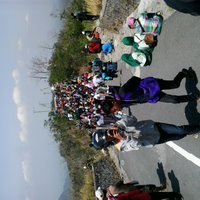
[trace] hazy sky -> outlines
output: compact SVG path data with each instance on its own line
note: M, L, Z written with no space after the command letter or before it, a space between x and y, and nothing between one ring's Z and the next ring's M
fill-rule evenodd
M50 110L39 105L39 103L50 103L52 95L43 93L51 90L40 90L48 86L46 82L42 82L37 84L35 80L29 77L30 71L31 57L42 56L50 56L50 52L41 49L39 45L45 45L52 46L53 40L50 36L52 32L58 31L61 26L61 22L57 19L51 17L50 14L56 8L62 8L61 0L0 0L0 24L1 28L0 47L0 57L1 71L0 75L1 93L2 97L0 106L1 114L0 153L0 158L1 162L0 169L0 199L13 200L57 200L62 192L67 172L67 168L59 154L57 145L48 130L43 127L44 119L47 119L47 113L37 113L33 114L33 106L36 111Z

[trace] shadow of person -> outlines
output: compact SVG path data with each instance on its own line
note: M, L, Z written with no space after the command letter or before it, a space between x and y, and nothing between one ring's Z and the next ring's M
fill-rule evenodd
M197 105L198 101L192 101L188 102L188 103L185 108L185 115L187 120L190 125L194 125L199 124L200 114L197 109ZM194 76L195 76L194 80L188 78L187 80L186 78L186 82L185 87L188 94L191 93L198 93L200 92L196 86L198 84L198 80L195 72L192 68L191 66L189 69L189 71L193 72Z
M130 107L128 107L128 114L129 116L132 115L132 112Z
M156 169L160 182L160 184L165 184L166 182L166 178L163 166L163 164L158 162L158 168Z
M168 176L171 183L172 191L177 192L181 193L180 192L180 189L179 182L172 169L171 172L168 173Z

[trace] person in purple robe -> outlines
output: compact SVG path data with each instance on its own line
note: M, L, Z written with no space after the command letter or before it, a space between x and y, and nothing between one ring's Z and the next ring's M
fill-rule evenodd
M184 69L180 72L179 72L173 80L165 80L152 77L149 77L142 79L138 77L134 76L127 81L122 87L117 86L113 86L109 89L115 99L108 99L102 102L101 107L105 113L113 113L121 110L121 108L126 107L139 103L155 103L159 101L167 103L180 103L199 100L200 98L200 93L195 93L184 95L171 95L162 91L167 90L179 88L182 79L187 77L194 79L194 73L186 69Z

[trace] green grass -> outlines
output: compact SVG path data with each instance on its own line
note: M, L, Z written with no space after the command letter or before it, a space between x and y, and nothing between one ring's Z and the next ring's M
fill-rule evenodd
M90 169L84 170L83 166L89 162L91 163L102 157L102 154L89 146L91 141L87 131L79 130L75 125L75 121L69 121L59 114L55 115L51 112L49 115L49 119L44 122L45 127L48 127L55 140L59 145L59 151L61 156L67 161L70 174L70 178L72 185L72 200L80 199L87 200L94 199L93 173ZM94 1L92 0L75 0L67 10L66 22L63 30L60 31L58 39L54 45L54 49L49 63L54 63L49 68L50 72L49 83L50 85L73 77L79 74L80 68L87 66L88 62L97 57L96 53L87 55L80 52L81 50L88 41L84 36L79 33L84 30L93 30L95 23L79 22L73 19L70 14L75 11L79 10L83 11L85 10L89 11L92 10L96 12L92 14L98 14L101 10L101 0Z

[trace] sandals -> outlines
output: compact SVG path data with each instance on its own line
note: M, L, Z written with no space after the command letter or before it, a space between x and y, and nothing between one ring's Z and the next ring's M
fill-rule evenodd
M196 133L192 135L194 136L193 137L196 139L197 139L199 135L200 134Z
M167 179L163 185L164 187L165 185L165 189L161 190L164 192L167 192L169 188L169 185Z

